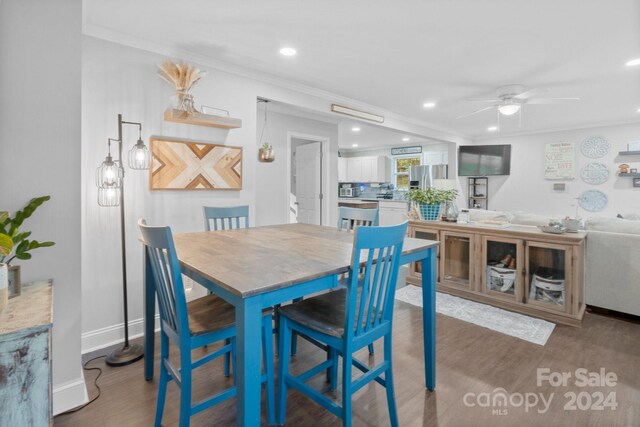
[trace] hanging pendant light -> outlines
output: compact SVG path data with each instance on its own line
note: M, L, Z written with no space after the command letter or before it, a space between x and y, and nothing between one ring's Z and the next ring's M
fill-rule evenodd
M269 141L268 122L268 106L269 100L259 98L257 102L265 102L265 107L264 122L262 130L259 141L259 147L258 158L260 162L269 163L275 161L275 153L271 144Z
M122 174L122 170L118 162L114 161L110 153L111 139L108 140L108 154L102 164L96 169L96 184L98 188L118 188L121 186Z
M136 170L142 170L149 169L150 158L150 154L148 149L140 137L137 142L129 151L129 168Z
M120 194L121 188L114 185L102 187L98 189L98 202L99 206L104 207L116 207L120 205Z

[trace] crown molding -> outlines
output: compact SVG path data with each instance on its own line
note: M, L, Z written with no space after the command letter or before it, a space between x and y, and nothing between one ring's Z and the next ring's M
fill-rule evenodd
M429 122L404 116L389 110L321 89L288 80L266 73L239 66L168 44L158 42L118 32L104 27L86 23L86 18L82 31L84 35L126 46L170 57L183 59L192 62L223 72L257 81L311 96L334 103L345 104L353 108L363 109L406 124L420 127L430 135L423 135L438 140L452 142L467 142L473 140L473 136Z
M637 119L629 121L604 122L587 126L579 126L560 128L555 128L529 132L520 132L504 134L495 134L491 135L474 137L473 142L504 138L533 136L535 135L566 132L594 129L599 128L632 125L640 125L640 119Z

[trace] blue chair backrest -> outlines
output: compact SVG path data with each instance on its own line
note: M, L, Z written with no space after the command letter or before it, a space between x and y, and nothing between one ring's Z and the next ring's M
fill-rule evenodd
M226 207L204 207L205 230L210 231L211 229L211 223L213 223L213 230L221 230L239 228L246 228L250 227L249 222L249 208L246 204L242 206ZM244 225L241 225L241 219L244 219Z
M342 230L346 227L349 231L358 226L378 226L378 209L366 209L343 207L339 207L338 229Z
M355 231L348 295L348 309L345 314L345 337L357 336L392 320L396 285L399 263L408 222L399 225L384 227L358 227ZM357 290L361 285L361 296L357 305ZM352 326L357 318L357 327ZM360 270L361 274L353 273ZM362 262L366 263L363 268Z
M147 226L145 221L141 219L138 223L155 283L157 298L159 305L161 320L164 328L168 327L182 339L189 337L189 328L186 302L181 271L174 244L170 227L164 226L159 227Z

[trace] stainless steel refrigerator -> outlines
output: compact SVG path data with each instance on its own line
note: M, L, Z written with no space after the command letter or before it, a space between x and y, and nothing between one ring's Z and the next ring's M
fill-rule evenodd
M444 164L437 165L429 165L411 166L409 170L409 188L411 189L415 188L424 189L433 186L433 180L438 179L448 179L448 165Z

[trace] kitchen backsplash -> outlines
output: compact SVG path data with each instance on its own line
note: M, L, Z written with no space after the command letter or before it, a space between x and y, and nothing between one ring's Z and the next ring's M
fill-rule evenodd
M387 193L392 195L392 199L397 200L404 200L405 198L406 191L400 190L391 189L388 187L393 187L393 185L389 183L372 184L370 183L350 183L354 189L354 198L369 198L373 199L378 198L378 194L379 195Z

